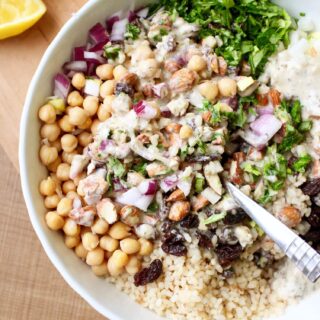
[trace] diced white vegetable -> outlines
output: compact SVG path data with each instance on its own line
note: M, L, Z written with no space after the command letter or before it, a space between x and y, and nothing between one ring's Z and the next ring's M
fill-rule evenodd
M218 202L220 200L221 196L216 193L212 188L208 187L202 191L201 194L204 197L212 204L214 204Z
M253 84L254 84L255 80L250 76L250 77L241 76L237 83L237 86L239 91L243 91L245 90Z
M85 94L98 97L100 92L100 90L101 80L95 79L88 79L85 81L85 85L84 92Z

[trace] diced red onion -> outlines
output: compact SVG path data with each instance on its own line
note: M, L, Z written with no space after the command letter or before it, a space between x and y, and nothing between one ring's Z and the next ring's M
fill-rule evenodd
M143 194L146 195L154 195L156 193L157 189L157 182L154 180L149 180L145 179L147 180L142 181L138 186L139 191Z
M75 61L84 61L84 55L85 47L76 47L74 48L73 49L72 60Z
M114 14L114 15L109 18L106 22L107 31L110 32L112 31L112 26L113 28L114 23L120 20L120 15L121 17L122 13L121 11Z
M154 197L154 195L143 195L139 190L137 187L133 187L116 198L116 201L122 204L127 205L132 205L144 211L147 211L147 209L151 203Z
M149 8L147 7L145 8L139 9L136 13L137 16L141 18L146 18L148 16Z
M72 71L67 71L67 69L65 73L70 80L77 72L75 71L70 70Z
M169 88L167 84L165 83L161 83L154 85L152 88L153 92L155 95L157 97L161 99L165 98L169 93Z
M268 139L269 140L270 139L275 135L277 131L279 131L282 126L282 122L273 115L269 114L266 114L261 116L256 120L250 124L250 128L252 129L254 133L261 136L261 135L265 135Z
M96 66L97 68L98 64L93 62L88 62L87 65L88 65L87 70L87 74L88 76L92 76L96 75Z
M118 21L114 22L111 33L110 37L111 41L120 41L124 40L124 35L126 31L126 27L128 23L129 22L127 18L125 18Z
M65 64L64 67L65 70L69 70L79 72L86 72L87 70L87 63L84 61L72 61Z
M263 135L258 135L253 132L254 131L248 130L240 134L240 135L247 143L256 148L259 150L260 150L264 148L268 142L267 136Z
M98 23L92 27L89 31L89 38L91 42L95 44L103 42L105 43L110 40L109 39L109 38L107 30L103 27L101 23Z
M87 48L87 51L99 53L101 55L103 51L103 49L105 45L108 42L103 42L96 44Z
M113 187L115 192L124 191L126 191L128 188L125 186L123 184L119 178L114 178L113 181Z
M98 64L102 64L106 62L106 61L102 56L101 58L101 53L95 52L85 51L84 53L84 57L87 62L92 62Z
M272 105L266 105L268 106L260 107L256 108L257 111L259 115L272 114L274 113L274 109Z
M144 100L140 100L137 104L133 105L133 109L137 115L138 117L149 120L155 118L157 115L157 110L145 101Z
M134 21L135 19L136 21L137 16L135 12L130 10L128 13L128 20L130 23Z
M164 106L162 106L161 108L160 106L161 116L165 118L169 118L173 115L172 114L168 107Z
M190 194L192 183L192 177L187 177L189 178L183 178L178 180L177 187L183 192L186 197Z
M67 76L61 73L59 73L55 76L54 81L54 96L64 99L67 97L71 86L70 81Z
M161 180L160 185L161 189L165 192L167 192L171 190L177 186L178 182L178 176L175 174L168 176Z

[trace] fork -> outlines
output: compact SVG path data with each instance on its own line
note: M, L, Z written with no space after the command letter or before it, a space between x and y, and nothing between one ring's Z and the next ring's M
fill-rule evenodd
M298 268L311 282L315 282L320 276L320 255L311 246L284 224L257 203L247 196L231 183L227 182L227 187L229 192L233 198L246 212L264 231L280 248L293 262Z

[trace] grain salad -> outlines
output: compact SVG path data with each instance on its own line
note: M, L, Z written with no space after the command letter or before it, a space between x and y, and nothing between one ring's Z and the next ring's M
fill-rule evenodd
M141 304L168 319L261 319L283 311L288 304L295 303L320 286L308 284L286 259L280 250L231 198L224 185L229 180L310 243L316 250L320 251L320 212L319 119L317 110L320 106L317 88L319 38L305 18L297 26L286 11L268 1L205 1L207 7L199 7L198 1L183 3L173 0L163 0L155 5L134 11L116 13L104 24L98 23L89 30L87 44L73 48L71 59L55 77L53 94L39 109L38 116L41 121L39 158L48 170L48 176L40 182L39 189L44 198L45 220L49 228L63 234L65 244L99 276L103 277ZM296 81L302 68L308 81Z

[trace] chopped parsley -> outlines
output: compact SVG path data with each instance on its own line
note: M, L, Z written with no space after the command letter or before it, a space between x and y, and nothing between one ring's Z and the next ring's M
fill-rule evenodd
M109 45L108 44L104 46L103 51L104 49L103 56L106 58L114 60L117 59L121 50L121 48L119 46Z
M196 193L200 193L202 192L204 188L205 180L203 176L203 175L198 173L195 178L195 183L194 188L195 186L195 191Z
M126 39L130 39L134 40L138 39L139 35L141 31L139 27L137 25L130 23L126 25L126 31L124 35Z
M209 217L202 222L205 224L205 225L218 222L219 221L225 218L227 214L227 212L222 212L218 214L213 214Z
M249 163L245 163L243 167L243 170L248 173L252 174L252 175L257 177L261 175L261 173L257 167Z
M188 22L200 25L199 37L203 38L209 35L219 36L222 41L222 46L216 48L216 53L224 57L230 66L237 66L244 60L249 62L251 69L253 75L257 76L262 72L268 59L277 49L279 43L283 42L286 46L289 42L289 33L294 27L294 22L285 10L268 0L165 0L161 0L151 6L150 15L162 7L169 11L174 16L178 15L183 18Z
M109 157L108 160L107 164L107 168L109 172L112 172L115 177L121 178L125 175L126 171L125 167L124 166L117 158L113 157Z
M311 162L312 161L312 157L308 154L306 154L300 157L293 163L292 168L295 172L304 173L306 170L308 166Z
M304 140L304 136L296 129L291 125L290 124L286 124L285 129L285 135L278 147L279 152L282 153L289 151L293 148L293 146L298 144L302 142Z
M155 201L154 201L149 205L148 210L149 211L154 213L158 212L159 208L159 204Z
M160 42L162 41L162 37L168 34L168 30L164 29L165 28L160 28L159 33L152 38L155 42Z
M132 167L132 170L141 174L144 176L146 176L147 171L146 170L147 164L148 166L147 162L142 161L136 164Z
M204 155L205 153L206 155L207 149L207 145L201 140L200 139L197 143L198 149L199 152Z

